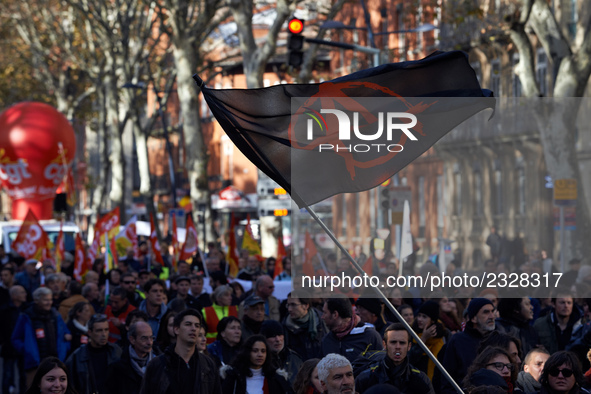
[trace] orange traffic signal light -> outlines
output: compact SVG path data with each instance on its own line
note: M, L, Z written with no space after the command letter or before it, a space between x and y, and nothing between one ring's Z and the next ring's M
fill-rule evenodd
M298 34L302 33L303 29L303 21L299 19L295 18L293 18L289 21L288 25L288 29L290 33L294 34Z

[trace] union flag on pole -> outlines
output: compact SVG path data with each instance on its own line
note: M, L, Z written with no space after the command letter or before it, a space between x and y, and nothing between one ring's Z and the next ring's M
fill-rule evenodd
M95 226L95 238L101 239L107 231L109 236L108 239L114 239L119 232L120 224L120 210L118 206L100 218L97 222Z
M305 207L340 193L368 190L384 182L422 154L454 127L481 110L495 107L495 102L491 92L482 89L465 53L458 51L435 53L421 60L383 65L319 84L288 84L259 89L231 89L215 90L207 88L199 78L195 77L213 114L229 137L248 159L286 190L300 207ZM375 99L386 105L383 109L365 105L366 99Z
M230 223L228 243L228 249L227 253L226 258L229 268L229 275L235 279L239 271L238 264L238 255L236 250L237 246L235 231L235 224L236 220L232 212Z
M154 215L150 214L151 228L150 238L150 242L152 247L152 251L155 257L157 263L164 267L164 263L160 248L160 245L158 240L157 233L153 216Z
M49 257L49 246L50 242L48 236L40 225L36 217L33 212L29 210L19 230L15 239L11 245L12 250L16 251L20 255L26 259L34 259L41 261L48 257Z
M312 276L315 274L314 263L314 259L318 256L318 251L314 242L311 236L307 230L305 233L305 242L304 246L302 266L303 274L308 276Z
M188 214L186 222L186 230L185 241L183 245L179 256L179 260L187 260L193 257L193 256L198 250L198 240L197 231L193 221L192 214Z
M90 268L91 267L88 263L83 243L80 234L76 232L75 243L75 253L74 272L74 276L76 280L81 282L83 277Z
M283 258L287 256L287 255L284 244L283 243L283 238L281 234L278 238L278 249L273 278L275 278L282 273L284 268L282 262Z
M137 216L134 215L126 224L123 230L115 237L117 246L118 246L117 251L121 250L120 254L125 256L126 250L122 250L129 247L133 248L134 254L134 258L137 259L139 258L139 248L137 236ZM123 246L125 247L119 247L119 245Z

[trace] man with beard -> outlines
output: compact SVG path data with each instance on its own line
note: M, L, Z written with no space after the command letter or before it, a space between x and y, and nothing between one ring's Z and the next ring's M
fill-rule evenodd
M382 340L377 332L370 323L362 323L358 315L353 314L352 306L348 298L342 297L334 297L326 300L324 305L322 318L330 332L323 339L321 345L321 351L324 356L330 353L335 353L343 355L352 363L363 351L383 350Z
M581 314L578 308L574 306L574 301L572 296L567 291L560 291L552 300L555 306L554 311L545 316L538 318L534 324L534 328L537 332L539 336L540 342L548 351L551 355L560 350L565 350L571 339L572 335L582 328L581 318Z
M481 341L491 332L495 330L495 309L491 301L485 298L474 298L467 307L468 319L465 330L457 333L453 335L447 345L442 365L459 385L465 376L468 368L477 356L477 350ZM442 393L455 393L456 389L446 379L442 384Z
M348 359L338 354L330 353L320 360L320 361L317 365L318 377L324 394L355 394L355 383L352 366Z
M174 317L173 329L177 339L174 349L170 346L163 355L157 357L149 363L145 373L140 394L197 394L201 393L214 394L221 394L220 378L214 362L208 357L196 350L198 335L202 323L200 313L192 309L186 309Z
M121 340L122 334L124 334L126 316L132 311L136 309L133 305L131 305L127 297L127 291L121 287L116 287L111 293L109 300L109 305L105 308L105 313L109 321L109 343L116 343Z
M384 334L384 346L386 350L386 355L383 360L360 373L354 383L358 393L362 394L374 385L381 384L388 384L395 387L405 394L418 393L431 394L435 393L430 380L426 374L410 365L407 355L412 345L411 336L406 330L403 324L399 323L394 323L387 328Z

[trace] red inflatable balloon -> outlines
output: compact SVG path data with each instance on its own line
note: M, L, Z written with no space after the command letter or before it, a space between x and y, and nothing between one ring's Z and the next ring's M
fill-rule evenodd
M39 219L51 219L56 189L63 180L67 168L73 160L76 146L73 128L65 117L54 108L44 103L24 102L9 107L0 116L0 180L5 191L13 201L13 219L23 220L30 208Z

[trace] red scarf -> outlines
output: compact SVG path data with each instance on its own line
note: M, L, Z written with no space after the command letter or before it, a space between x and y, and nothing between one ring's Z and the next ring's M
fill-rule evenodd
M358 315L354 314L352 318L350 319L349 323L344 323L336 329L334 330L333 331L339 340L340 340L350 333L357 325L360 321L360 317Z
M264 394L270 394L268 385L268 381L266 377L264 378L263 393Z

